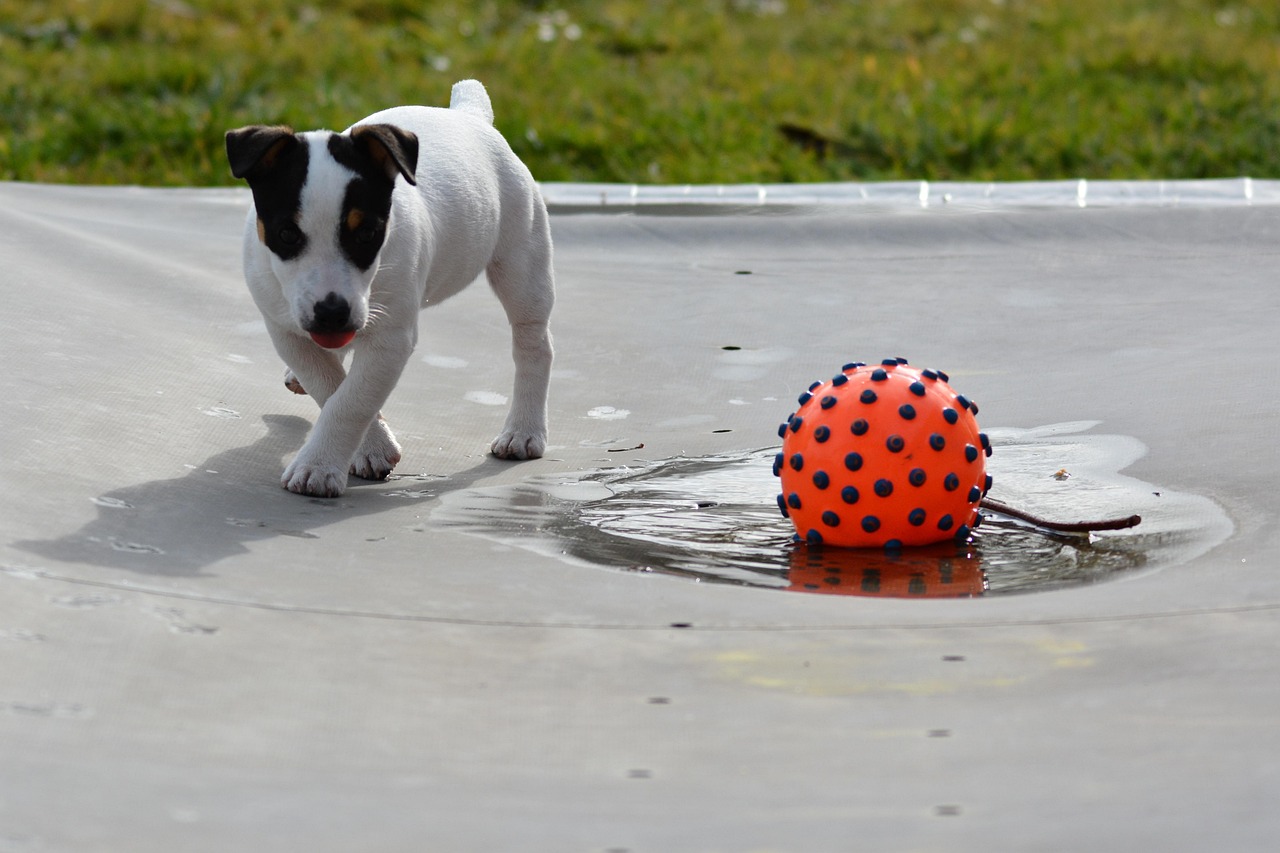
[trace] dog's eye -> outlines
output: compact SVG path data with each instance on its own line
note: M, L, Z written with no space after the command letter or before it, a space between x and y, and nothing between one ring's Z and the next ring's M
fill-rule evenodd
M356 229L353 235L356 242L361 245L367 246L377 244L381 239L381 229L370 225L366 225Z
M277 233L277 237L281 243L287 246L295 246L301 239L301 233L299 229L292 225L285 225L280 228Z

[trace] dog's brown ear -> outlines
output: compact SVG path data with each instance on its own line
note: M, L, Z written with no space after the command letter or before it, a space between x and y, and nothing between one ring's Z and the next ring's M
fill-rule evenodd
M228 131L225 138L227 155L233 176L242 179L257 171L264 171L272 168L282 153L297 143L298 139L291 127L254 125Z
M351 130L351 137L357 148L367 156L384 172L392 183L398 173L410 184L416 184L415 175L419 150L418 140L415 134L390 124L358 125Z

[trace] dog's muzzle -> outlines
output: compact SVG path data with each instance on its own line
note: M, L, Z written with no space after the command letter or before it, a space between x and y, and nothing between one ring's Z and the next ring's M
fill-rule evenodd
M338 349L347 345L355 337L356 329L351 317L351 308L349 302L332 291L322 300L316 303L313 308L313 319L305 328L315 343L329 349Z
M349 331L353 331L351 320L351 306L347 300L335 293L330 292L325 298L314 305L312 321L305 330L313 333L328 334Z

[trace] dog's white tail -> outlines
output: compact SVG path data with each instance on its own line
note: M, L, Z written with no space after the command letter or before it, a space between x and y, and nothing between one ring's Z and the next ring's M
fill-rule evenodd
M470 113L485 120L489 125L494 123L494 115L490 99L484 87L478 80L468 79L454 83L451 91L450 108Z

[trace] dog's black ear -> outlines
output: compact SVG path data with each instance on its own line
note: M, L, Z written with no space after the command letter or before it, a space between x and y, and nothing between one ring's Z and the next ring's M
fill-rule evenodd
M280 155L297 143L298 139L291 127L254 125L228 131L225 138L227 155L233 176L242 179L255 172L268 170L274 166Z
M390 124L358 125L351 130L351 138L357 148L385 172L389 180L393 182L398 173L410 184L416 184L415 175L419 150L418 140L415 134Z

